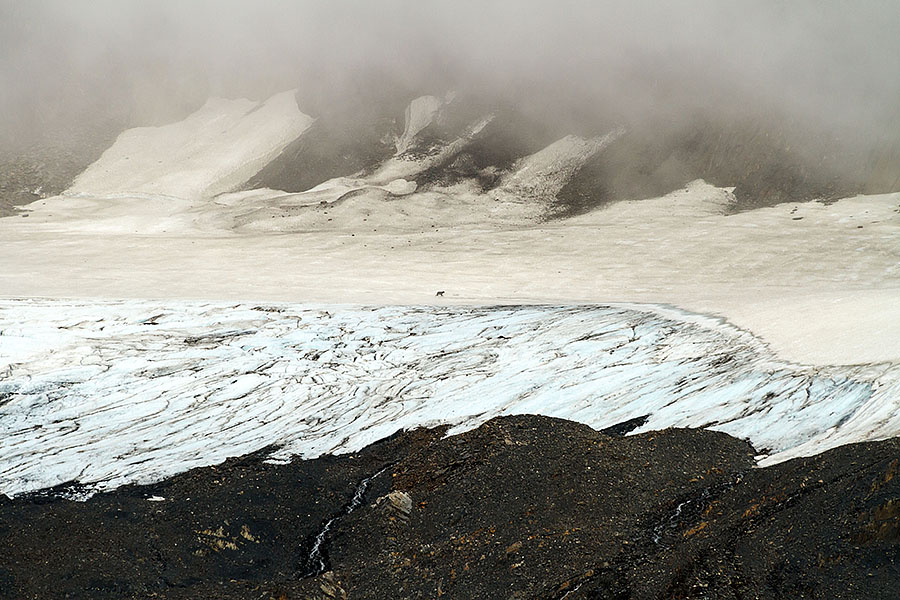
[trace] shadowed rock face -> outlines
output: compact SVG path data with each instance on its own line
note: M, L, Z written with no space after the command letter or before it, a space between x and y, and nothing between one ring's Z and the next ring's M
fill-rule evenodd
M900 148L883 146L863 152L829 135L820 134L778 115L732 118L703 110L687 120L642 122L627 125L623 134L587 162L558 194L551 216L565 217L586 212L617 200L659 197L699 178L721 187L736 187L733 212L788 202L837 199L860 193L881 193L900 190ZM494 117L453 159L424 170L414 178L421 189L452 184L474 178L485 191L494 188L517 161L570 134L589 137L613 130L620 124L598 113L585 131L572 130L572 123L560 119L545 121L531 114L462 95L438 109L433 122L418 131L415 142L407 150L407 156L425 155L452 142L474 121L489 114ZM397 97L380 111L372 106L327 116L245 187L269 187L293 192L305 190L329 178L372 170L395 150L391 142L403 132L403 107Z
M332 178L351 175L370 170L391 156L395 150L390 140L398 123L389 113L371 107L350 112L320 117L306 133L286 148L277 159L268 165L244 185L243 189L269 188L292 192L302 192Z
M118 123L114 125L105 124L90 128L72 128L77 131L61 132L56 139L39 141L30 144L27 148L16 151L0 151L0 217L4 214L4 207L23 205L60 193L71 185L72 181L103 153L114 141L117 135L125 128L123 124Z
M0 217L10 215L15 213L16 211L13 204L4 200L0 200Z
M488 113L487 107L480 103L455 101L428 96L412 99L376 86L369 86L366 93L337 107L322 106L323 112L309 131L293 143L274 161L244 185L244 189L269 188L292 192L302 192L335 177L370 174L395 154L411 159L430 156L463 135L467 128ZM410 110L424 98L433 99L436 104L426 121L409 124ZM416 179L421 184L429 183L456 169L451 160L422 173ZM403 138L407 129L414 134L408 139ZM466 171L466 178L475 173Z
M875 164L866 164L850 149L840 146L837 141L814 136L786 123L743 120L731 122L705 115L696 117L690 123L633 129L588 163L557 197L562 216L586 212L602 204L623 199L641 199L658 197L699 178L721 187L734 187L736 203L732 210L739 211L786 202L798 202L821 199L832 200L870 191L893 192L896 185L877 180Z
M579 424L545 417L501 417L462 435L441 439L442 430L419 430L396 435L355 454L278 465L265 463L263 452L214 467L197 469L152 486L129 486L79 504L45 494L0 501L0 598L415 598L894 598L900 577L897 560L900 549L900 443L896 440L855 445L764 469L753 468L752 447L725 434L694 430L669 430L626 437L606 435ZM324 572L307 564L315 538L330 519L324 550ZM359 489L364 489L363 502L353 504Z

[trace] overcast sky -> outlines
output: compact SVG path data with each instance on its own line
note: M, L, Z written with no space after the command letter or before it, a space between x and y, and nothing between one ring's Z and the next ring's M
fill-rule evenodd
M0 0L0 106L5 134L54 127L57 119L77 112L127 113L138 120L157 121L173 117L211 94L258 97L292 87L337 94L346 93L360 73L379 73L402 86L429 92L452 86L512 100L530 95L553 98L581 107L616 105L633 116L677 110L686 105L723 103L774 106L841 128L884 133L883 121L896 118L900 101L900 3L895 0L677 0L673 1L385 0L276 1L272 0Z

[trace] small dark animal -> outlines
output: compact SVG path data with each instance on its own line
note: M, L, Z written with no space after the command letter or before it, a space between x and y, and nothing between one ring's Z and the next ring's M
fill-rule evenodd
M446 291L440 290L442 291L437 291L435 295L438 296L444 296L445 292Z

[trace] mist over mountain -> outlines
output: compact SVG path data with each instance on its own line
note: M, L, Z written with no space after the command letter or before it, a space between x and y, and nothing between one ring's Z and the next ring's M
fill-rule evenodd
M385 152L379 141L403 131L403 111L413 97L457 91L466 110L499 115L481 143L482 162L526 155L567 134L594 136L623 126L629 134L586 167L562 196L565 212L580 212L605 200L657 196L700 176L722 186L737 186L736 195L749 204L900 190L900 74L891 58L900 55L900 7L888 2L716 2L684 0L662 4L651 2L415 2L396 0L377 2L176 2L104 1L87 4L53 0L24 3L0 1L0 147L5 167L4 196L17 204L63 189L127 127L162 124L183 118L212 96L263 98L287 89L296 89L300 109L317 119L318 139L306 138L305 171L289 192L371 164Z

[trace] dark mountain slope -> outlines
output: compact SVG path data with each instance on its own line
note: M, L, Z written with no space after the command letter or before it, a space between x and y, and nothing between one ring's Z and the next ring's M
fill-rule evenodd
M724 434L693 430L671 430L626 437L609 436L572 422L543 417L521 416L495 419L476 430L441 440L441 430L400 433L357 454L277 465L264 463L264 452L184 474L151 486L129 486L79 504L46 494L0 502L0 598L570 598L895 598L900 579L900 440L846 446L824 454L763 469L752 467L753 448ZM316 553L316 538L330 522Z

